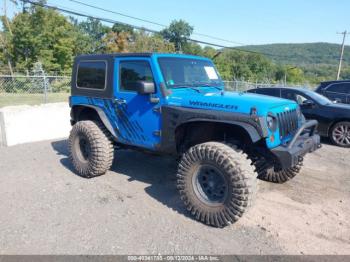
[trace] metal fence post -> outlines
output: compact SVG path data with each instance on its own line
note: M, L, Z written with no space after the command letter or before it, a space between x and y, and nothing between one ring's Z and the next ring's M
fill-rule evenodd
M43 75L44 87L44 102L46 105L47 101L47 83L45 74L43 71Z

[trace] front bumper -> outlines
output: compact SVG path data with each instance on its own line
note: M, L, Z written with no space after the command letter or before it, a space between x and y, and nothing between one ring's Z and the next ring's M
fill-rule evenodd
M316 120L310 120L303 124L303 125L297 132L292 139L288 144L279 146L271 150L273 154L277 157L281 164L282 168L289 168L294 166L298 164L306 154L314 151L321 147L320 136L315 133L318 123Z

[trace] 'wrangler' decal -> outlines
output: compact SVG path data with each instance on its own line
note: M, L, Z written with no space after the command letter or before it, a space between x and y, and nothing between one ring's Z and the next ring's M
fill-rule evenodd
M189 101L190 105L196 106L209 107L217 108L230 109L237 110L239 106L227 104L216 103L212 103L197 101L191 101L191 100Z

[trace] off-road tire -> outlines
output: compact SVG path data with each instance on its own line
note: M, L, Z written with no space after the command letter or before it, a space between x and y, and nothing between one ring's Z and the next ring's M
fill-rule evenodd
M270 161L264 158L265 157L261 157L255 161L254 162L255 168L256 166L256 171L258 174L258 179L269 182L278 183L284 183L293 178L300 172L302 165L302 161L300 161L296 166L289 168L282 169L278 163L271 160Z
M70 134L68 143L69 149L69 158L78 174L83 177L89 178L99 176L105 174L107 170L111 167L113 160L114 148L108 132L102 123L95 121L86 120L88 121L78 121L73 127ZM87 146L87 150L81 148ZM88 154L84 151L89 151Z
M346 148L350 148L350 122L348 121L342 121L344 122L339 122L337 123L331 128L329 137L333 144L337 146ZM345 139L342 143L341 141L341 138L337 139L336 135L337 136L341 135L342 129L343 128L347 128L347 131L344 132L347 133L346 140ZM337 132L339 133L336 133Z
M257 176L251 162L247 155L240 150L232 146L217 142L208 142L191 147L188 151L184 153L178 167L177 182L177 187L181 197L187 209L195 219L202 222L215 227L224 227L237 221L247 210L252 205L257 189ZM226 192L221 202L213 204L203 201L203 198L199 197L194 181L198 175L198 170L205 166L214 167L220 174L223 177Z

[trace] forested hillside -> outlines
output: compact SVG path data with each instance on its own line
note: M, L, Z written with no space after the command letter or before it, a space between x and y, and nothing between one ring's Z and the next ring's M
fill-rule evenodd
M304 80L312 83L316 83L320 81L335 79L338 67L341 46L337 44L325 43L303 43L301 44L274 44L262 45L246 46L240 47L241 49L254 51L268 54L267 56L275 63L292 67L296 66L302 70L304 74ZM346 46L344 51L343 66L341 74L341 79L350 79L350 46Z
M147 52L180 52L213 58L224 80L242 80L256 82L280 83L285 81L289 84L306 84L315 85L321 81L335 79L336 75L340 45L324 43L302 44L277 44L254 46L247 46L234 48L218 49L189 41L194 31L194 27L183 20L174 21L167 27L158 33L151 33L121 24L107 24L92 18L80 20L51 9L41 6L45 1L39 0L36 5L27 6L25 10L18 12L12 19L2 16L2 30L0 30L0 72L30 72L38 62L45 71L52 74L70 74L73 59L77 55L87 53ZM350 78L350 46L345 49L345 61L341 76L343 78Z
M255 51L265 53L272 54L270 57L273 61L284 64L305 65L323 64L324 65L338 65L339 59L340 50L341 46L337 44L325 43L302 43L300 44L277 44L259 45L247 46L239 47L242 49ZM350 64L350 46L346 46L344 53L344 61L348 64Z

